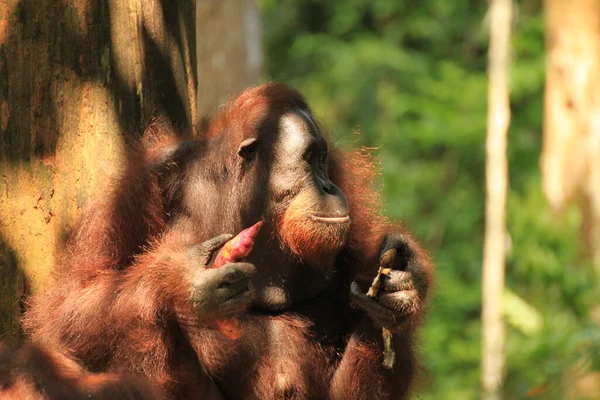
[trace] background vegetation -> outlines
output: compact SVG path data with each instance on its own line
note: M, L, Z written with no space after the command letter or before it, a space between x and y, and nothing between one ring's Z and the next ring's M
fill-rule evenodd
M265 79L289 82L304 92L330 134L344 145L377 147L382 164L386 209L391 217L405 221L436 259L438 283L430 305L431 311L423 333L422 348L427 376L421 390L421 399L467 399L479 397L481 274L484 221L485 132L487 85L486 71L488 38L487 1L408 0L289 0L282 2L261 0L265 33ZM544 73L545 62L542 9L539 0L516 1L511 80L512 119L509 134L510 193L508 203L509 247L505 309L508 324L506 398L563 398L581 377L600 370L600 330L593 316L598 314L598 281L590 262L583 254L579 228L582 216L574 207L557 216L552 213L541 191L539 159L541 153ZM347 135L357 129L361 135Z

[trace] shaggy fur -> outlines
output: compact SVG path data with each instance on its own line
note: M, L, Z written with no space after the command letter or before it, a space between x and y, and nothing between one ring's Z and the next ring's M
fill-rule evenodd
M5 343L0 343L0 398L7 400L42 400L55 399L92 400L113 399L128 400L161 399L160 393L152 388L143 380L129 374L118 374L110 373L90 374L74 361L63 355L61 351L50 347L32 343L21 346Z

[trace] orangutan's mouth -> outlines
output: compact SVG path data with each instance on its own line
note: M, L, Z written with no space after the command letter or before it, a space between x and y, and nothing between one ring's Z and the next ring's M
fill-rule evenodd
M316 221L328 223L346 223L350 222L350 218L349 215L347 215L339 217L331 217L323 216L311 215L310 218Z

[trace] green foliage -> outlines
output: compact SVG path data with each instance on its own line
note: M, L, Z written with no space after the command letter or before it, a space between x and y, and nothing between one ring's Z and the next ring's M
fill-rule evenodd
M474 399L479 397L481 279L485 194L485 150L487 85L486 68L487 44L487 1L407 0L288 0L280 2L263 0L267 79L287 82L299 88L307 97L330 135L344 145L377 147L382 164L385 199L388 215L406 222L435 257L438 283L430 305L431 310L423 333L422 352L429 375L421 391L421 399ZM590 320L593 305L597 306L598 286L591 267L582 255L578 229L581 217L575 208L558 217L551 213L540 189L539 157L541 152L544 69L543 20L539 1L525 0L517 2L517 17L514 25L511 100L512 118L509 136L510 191L507 217L511 248L507 267L508 307L507 379L506 398L522 398L534 388L544 388L539 398L563 398L561 394L574 375L575 366L587 362L599 368L600 331ZM532 325L527 325L532 315L542 318ZM355 130L362 132L359 136L347 134Z

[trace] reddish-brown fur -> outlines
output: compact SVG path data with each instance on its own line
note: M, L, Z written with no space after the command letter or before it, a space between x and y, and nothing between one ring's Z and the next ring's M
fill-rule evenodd
M247 187L221 186L214 182L230 180L236 164L236 152L240 142L257 133L268 138L281 114L296 107L310 111L302 96L284 85L270 84L250 89L226 105L204 132L207 141L217 144L205 151L203 140L173 152L178 142L173 134L161 132L160 125L151 127L143 148L132 152L122 177L105 198L92 204L68 241L56 284L46 292L35 296L23 324L35 340L65 348L67 356L77 358L92 372L128 372L143 376L172 399L202 398L219 400L218 389L227 393L225 398L354 399L397 399L406 394L416 369L413 351L413 333L422 314L421 310L413 314L402 331L394 336L397 358L395 371L385 371L381 365L381 330L359 312L349 306L348 287L342 283L337 292L318 300L303 312L266 315L250 313L239 316L243 326L243 337L233 342L196 319L190 304L191 270L188 248L221 233L235 233L257 221L261 215L237 215L231 207L251 200L254 208L260 209L261 199L253 197L252 180ZM407 232L382 216L378 192L364 183L373 182L377 170L366 152L343 153L332 149L329 170L332 181L340 187L348 199L352 221L348 242L338 258L339 276L357 281L365 291L377 271L379 245L388 232L402 232L412 244L418 259L431 271L429 260ZM296 254L289 259L284 252L276 262L299 262L329 256L327 246L311 245L310 230L283 218L279 235ZM187 177L181 165L196 161L202 153L201 173L218 179L193 192L194 210L202 210L202 219L178 222L179 204L188 200L180 185ZM266 222L263 231L270 230L275 241L277 228ZM272 221L280 221L286 210L275 210ZM224 191L232 201L218 208ZM297 237L295 247L288 238L292 231ZM260 172L253 184L259 185ZM313 241L323 244L328 238Z
M61 352L48 346L31 343L19 346L2 342L0 346L0 397L4 400L43 400L54 399L93 400L110 399L129 400L160 399L160 393L148 385L145 381L129 374L116 374L112 373L90 374L74 361L68 358Z

